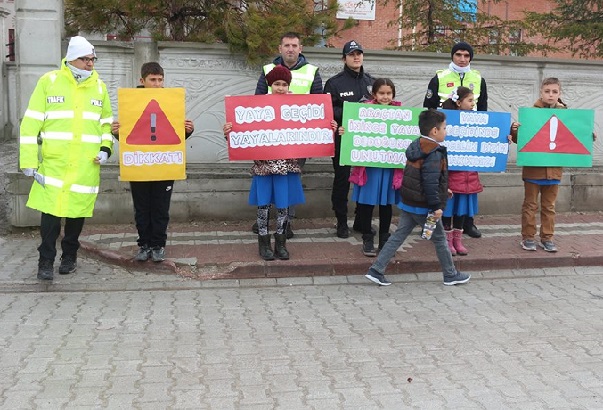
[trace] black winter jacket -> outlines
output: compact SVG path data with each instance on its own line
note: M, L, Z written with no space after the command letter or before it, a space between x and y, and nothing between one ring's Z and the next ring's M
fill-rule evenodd
M345 65L343 71L328 79L324 88L324 92L330 94L332 101L335 121L337 121L338 125L342 125L343 106L344 101L353 102L360 102L372 99L371 93L373 84L376 78L365 72L362 67L359 73L351 69Z
M298 60L294 66L290 68L283 63L282 55L277 57L273 60L273 65L282 65L289 69L290 71L294 71L301 68L309 63L303 54L299 54ZM323 90L322 79L319 73L319 71L317 68L311 87L310 94L322 94ZM264 71L263 70L259 78L256 86L255 95L263 95L268 94L268 86L266 80Z
M419 137L411 143L406 151L407 162L404 172L404 176L401 191L402 202L410 206L428 208L430 212L439 209L444 210L448 199L448 175L447 152L446 147L442 146L429 138Z

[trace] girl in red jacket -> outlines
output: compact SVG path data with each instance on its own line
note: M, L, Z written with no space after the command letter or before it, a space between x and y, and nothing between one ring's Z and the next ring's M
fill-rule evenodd
M445 229L448 245L452 255L467 255L468 251L464 246L462 242L463 229L465 217L473 218L478 212L478 201L477 194L483 191L483 187L479 179L478 173L474 171L449 171L448 178L448 187L453 193L453 197L449 199L443 215L442 220ZM453 110L473 110L474 104L474 94L469 88L460 86L453 93L451 97L442 104L442 108Z

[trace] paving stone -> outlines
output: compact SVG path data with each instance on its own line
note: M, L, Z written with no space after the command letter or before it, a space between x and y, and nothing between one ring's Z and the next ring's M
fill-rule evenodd
M85 269L61 279L61 285L40 287L30 277L35 268L35 239L14 244L6 241L2 249L14 261L13 270L0 272L0 342L0 360L4 366L0 373L0 408L61 408L70 403L79 408L329 408L352 409L393 408L601 408L603 361L600 335L603 325L603 271L582 267L565 267L549 273L548 268L487 270L464 286L443 287L440 272L393 275L394 285L379 288L360 276L293 277L202 281L170 275L129 271L84 257Z

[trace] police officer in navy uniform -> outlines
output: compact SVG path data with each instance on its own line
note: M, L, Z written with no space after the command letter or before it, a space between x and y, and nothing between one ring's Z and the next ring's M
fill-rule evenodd
M329 79L325 84L324 91L331 95L335 121L342 126L343 106L344 102L360 102L370 100L372 87L375 79L363 70L363 49L359 43L353 40L344 44L342 59L344 63L344 67L342 71ZM349 229L347 224L348 202L350 166L346 165L340 165L341 136L336 133L335 140L335 155L332 159L334 171L334 177L332 189L332 208L337 219L337 236L346 239L349 235Z
M452 91L461 86L467 87L472 90L475 100L475 106L477 111L487 111L488 103L487 87L485 79L481 76L480 72L471 68L470 64L474 54L472 46L465 42L458 42L452 47L451 54L451 62L448 68L443 70L438 70L429 83L423 105L424 107L435 109L441 107L441 104L450 97ZM475 225L473 217L465 217L464 224L464 233L472 237L477 238L481 237L481 233Z

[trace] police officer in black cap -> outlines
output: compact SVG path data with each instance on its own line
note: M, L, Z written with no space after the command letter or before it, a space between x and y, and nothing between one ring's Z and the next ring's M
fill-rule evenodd
M375 79L363 70L363 49L359 43L353 40L346 43L343 48L342 59L344 63L344 67L342 71L329 79L325 82L324 92L331 95L334 113L334 118L340 127L342 125L343 107L344 102L362 102L370 99L372 87ZM350 186L349 179L351 166L345 165L340 165L341 136L336 133L335 140L335 155L332 159L334 171L334 177L332 191L332 207L337 219L337 236L341 238L347 238L350 232L347 223L348 194Z

